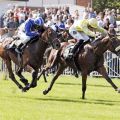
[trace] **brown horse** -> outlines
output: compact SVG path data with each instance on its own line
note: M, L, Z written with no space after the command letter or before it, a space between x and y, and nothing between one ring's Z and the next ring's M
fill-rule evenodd
M100 40L101 39L99 39L93 42L94 43L85 44L83 48L76 55L74 59L77 67L80 72L81 70L82 80L82 99L86 98L85 97L86 85L87 76L90 72L95 71L99 72L107 81L107 82L111 84L111 85L116 91L120 92L120 90L112 81L109 77L106 71L104 64L104 57L103 55L105 51L109 50L119 56L120 56L120 40L114 37L110 38L111 37L106 37ZM51 90L53 85L57 79L63 72L65 68L69 66L69 67L73 68L72 63L71 63L67 61L62 57L65 49L66 49L66 45L67 46L71 43L63 43L62 47L61 45L61 50L58 51L57 56L56 58L55 55L51 53L51 58L49 58L49 62L46 67L42 72L43 72L53 66L57 64L59 64L58 70L57 71L51 82L49 87L45 90L43 92L44 96L45 95ZM56 51L55 49L54 51ZM55 60L54 58L55 56Z
M53 66L52 63L54 63L54 61L56 57L57 51L56 49L52 49L52 47L50 47L46 49L45 54L44 54L44 63L43 63L43 66L46 66L47 69L49 69L50 66ZM73 39L73 37L70 35L68 30L63 30L58 33L58 37L61 43L61 47L63 45L63 43L67 42L66 43L69 42L69 43L76 43L76 40L75 39ZM47 79L46 79L46 74L45 74L45 71L47 72L47 70L42 70L42 72L38 75L38 81L42 74L43 75L44 79L45 82L47 82ZM75 75L75 77L78 77L77 71L74 71L74 75ZM46 66L46 63L47 63L47 66ZM51 65L48 65L48 64L51 64ZM48 68L47 66L49 66ZM47 73L47 75L49 74ZM50 53L52 53L50 54Z
M60 44L59 45L59 40L57 38L57 33L55 32L50 28L46 28L43 32L41 36L38 41L34 42L31 45L30 42L24 50L22 56L22 67L19 63L18 55L17 54L14 50L10 49L8 50L3 47L1 43L0 46L0 56L4 61L5 62L8 69L9 75L9 76L12 80L18 87L18 88L23 90L24 91L25 91L31 88L31 87L35 87L37 84L37 77L39 69L41 66L43 61L43 57L44 53L47 48L49 44L52 45L53 48L57 46L58 48ZM26 80L22 74L21 75L23 68L27 65L28 65L32 67L34 71L33 70L32 77L32 81L30 85L29 84L27 78ZM18 83L16 79L12 70L12 67L11 62L12 60L15 64L19 66L19 67L16 73L20 78L20 80L24 83L26 87L23 88L21 84Z

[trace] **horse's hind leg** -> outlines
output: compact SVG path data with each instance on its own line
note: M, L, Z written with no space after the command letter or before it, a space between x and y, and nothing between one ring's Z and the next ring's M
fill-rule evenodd
M23 89L22 85L18 83L13 73L12 68L11 62L10 59L6 59L8 60L5 60L6 65L8 69L9 75L9 76L13 82L17 85L19 89Z
M20 77L20 80L23 84L24 83L25 86L29 84L27 79L25 79L25 77L21 74L23 70L24 69L19 67L16 72L16 75Z
M44 81L47 82L46 75L44 71L43 73Z
M87 73L82 73L82 99L85 99L86 85L87 75Z
M46 82L47 82L46 76L45 73L46 70L43 68L37 78L37 80L39 80L41 76L42 75L43 75L45 83Z
M57 79L63 72L65 68L64 66L60 65L57 72L53 78L49 86L46 90L43 91L44 96L45 95L52 89L53 85Z
M106 79L108 83L110 83L112 87L116 90L118 90L118 88L112 81L108 75L104 66L103 66L101 67L97 70L105 79Z

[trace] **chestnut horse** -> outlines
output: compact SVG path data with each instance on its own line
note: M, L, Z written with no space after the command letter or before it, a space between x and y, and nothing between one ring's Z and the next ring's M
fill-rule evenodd
M52 45L53 48L60 45L59 40L57 38L57 33L50 28L48 27L47 29L46 27L42 34L37 41L32 43L33 44L29 43L24 50L22 56L22 65L18 64L20 63L18 57L18 55L14 50L10 49L5 49L0 43L0 56L4 61L6 64L9 74L9 76L13 82L17 85L19 89L22 89L22 91L25 91L36 86L37 84L37 77L39 69L41 66L43 61L43 57L44 53L48 46L48 45ZM23 68L27 65L28 65L33 68L32 79L31 84L29 84L27 78L26 80L22 74L21 75ZM21 82L23 82L25 86L26 87L22 87L22 85L18 82L17 81L12 70L12 68L11 61L13 61L16 65L20 66L19 67L16 73L20 78Z
M86 86L87 76L90 72L95 71L99 72L107 81L107 82L111 84L111 85L116 91L120 92L120 90L112 81L108 75L105 68L104 63L104 58L103 54L108 50L109 50L119 56L120 56L120 40L119 40L115 37L110 38L109 36L108 36L100 40L99 38L98 40L91 42L93 43L85 44L84 46L76 55L74 59L75 59L75 63L79 71L81 71L82 79L82 99L86 98L85 97ZM45 95L52 89L53 85L59 76L62 74L66 67L68 67L68 66L72 68L73 67L71 62L65 60L62 56L63 56L64 51L66 48L70 43L63 43L61 47L61 48L56 55L54 54L51 52L48 64L46 66L41 73L41 74L45 72L48 69L52 67L57 64L59 65L59 66L56 73L51 82L49 86L46 90L43 91L44 96ZM56 50L53 50L53 51L55 54ZM56 56L57 54L57 58Z

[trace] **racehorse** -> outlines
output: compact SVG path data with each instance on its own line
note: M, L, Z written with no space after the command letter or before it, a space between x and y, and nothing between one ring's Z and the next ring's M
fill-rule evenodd
M120 90L112 81L108 75L105 68L104 63L104 58L103 54L108 50L109 50L119 56L120 56L120 40L119 40L115 37L110 38L112 37L106 36L108 37L102 38L104 39L99 39L91 43L87 44L85 44L83 48L77 53L74 59L75 59L75 63L79 71L81 71L82 79L82 99L86 98L85 97L86 87L87 76L90 72L95 71L99 72L107 81L107 82L111 84L111 85L116 91L120 92ZM73 64L68 61L67 61L62 57L64 53L64 51L69 44L70 46L70 43L63 43L63 44L57 54L57 57L54 56L53 52L52 54L51 52L51 57L48 64L47 63L46 69L45 67L41 73L45 71L51 67L57 64L59 64L59 66L56 73L51 82L49 86L46 90L43 91L44 96L45 95L52 89L53 85L59 76L62 74L66 67L68 67L68 66L72 68L74 66L72 66ZM54 52L56 51L55 49ZM55 59L53 58L55 57Z
M50 28L48 27L43 30L43 32L36 42L30 43L28 43L28 44L24 50L22 56L22 66L20 63L18 57L18 55L14 50L10 49L5 49L0 43L0 57L3 59L6 64L9 74L9 76L14 83L18 86L18 88L25 92L26 91L31 88L36 87L37 83L37 77L39 69L41 66L43 61L43 57L44 53L50 43L54 49L56 46L59 47L59 40L57 38L57 33ZM31 83L29 85L27 78L26 80L22 74L22 72L23 68L27 65L28 65L33 68L32 79ZM17 69L16 73L20 78L21 82L23 82L25 86L26 87L22 87L22 85L18 82L17 81L12 70L12 68L11 61L12 61L17 65L19 66L18 71Z
M64 42L75 43L76 43L76 40L74 39L73 38L69 33L69 31L67 30L63 30L58 32L58 37L60 41L60 42L62 46ZM49 63L53 62L53 59L55 59L56 53L53 51L57 51L54 49L51 48L53 47L50 47L46 49L44 56L44 61L43 66L47 64L45 63ZM46 74L45 76L45 72L43 69L42 72L39 74L38 79L38 81L41 76L42 75L43 75L45 83L46 81L47 83ZM77 71L74 71L75 76L78 77ZM51 54L49 53L55 53L53 54L49 55ZM49 69L48 67L47 69Z

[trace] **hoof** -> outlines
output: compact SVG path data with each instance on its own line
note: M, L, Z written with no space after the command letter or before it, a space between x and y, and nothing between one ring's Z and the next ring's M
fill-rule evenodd
M120 88L117 89L118 93L120 93Z
M23 89L23 88L20 84L19 89Z
M45 95L48 93L47 90L44 90L43 93Z
M78 78L80 76L77 74L75 74L75 77Z
M33 88L37 86L37 83L33 84L31 84L30 87Z
M24 88L23 87L22 92L26 92L28 91Z
M28 85L22 89L22 92L27 92L30 88L30 84Z

